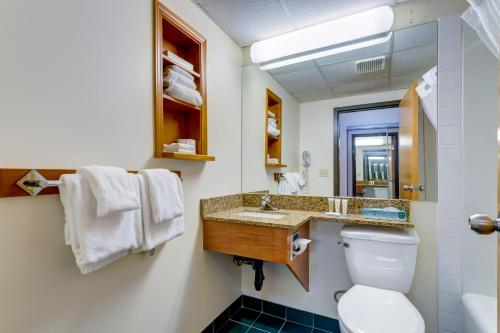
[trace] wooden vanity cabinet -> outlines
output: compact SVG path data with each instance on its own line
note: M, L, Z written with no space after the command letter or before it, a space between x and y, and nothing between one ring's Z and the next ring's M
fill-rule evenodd
M251 258L281 264L287 265L296 278L297 278L306 291L309 291L309 247L302 255L292 258L292 238L294 233L298 232L301 238L309 238L309 221L296 229L292 229L245 224L211 221L203 221L203 246L204 250Z

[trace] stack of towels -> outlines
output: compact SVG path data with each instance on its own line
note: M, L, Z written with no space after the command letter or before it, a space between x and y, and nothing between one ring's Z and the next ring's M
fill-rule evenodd
M270 164L279 164L279 159L277 158L271 158L269 154L267 156L267 163Z
M183 202L182 187L178 176L165 169L142 170L137 174L130 174L121 168L97 166L80 168L76 174L61 175L60 196L64 208L65 220L65 242L72 248L77 265L83 274L91 273L117 260L131 251L137 252L148 251L184 233Z
M176 65L169 65L164 68L163 77L163 83L164 93L174 98L195 106L201 106L203 102L202 98L199 92L196 90L197 88L194 78L191 74L182 68Z
M274 113L270 111L268 111L268 126L267 130L269 135L271 135L275 137L278 137L280 134L280 130L278 129L276 117Z
M175 141L177 142L176 143L168 144L164 144L163 147L163 151L167 153L178 152L176 153L191 154L196 154L196 140L192 139L179 139Z

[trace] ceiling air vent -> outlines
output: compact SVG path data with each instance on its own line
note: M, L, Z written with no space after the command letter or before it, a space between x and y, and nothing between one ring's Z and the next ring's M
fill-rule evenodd
M375 72L384 70L385 69L386 57L384 56L380 56L378 57L370 58L357 61L356 62L356 70L358 74L363 74Z

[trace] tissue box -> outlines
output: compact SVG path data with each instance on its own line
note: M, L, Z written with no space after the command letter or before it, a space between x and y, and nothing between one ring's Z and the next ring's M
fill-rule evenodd
M393 207L379 208L368 208L362 208L362 216L377 219L395 220L402 221L406 221L406 212Z

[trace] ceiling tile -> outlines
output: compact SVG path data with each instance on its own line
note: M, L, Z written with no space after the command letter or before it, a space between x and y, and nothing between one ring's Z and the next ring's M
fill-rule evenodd
M384 78L386 79L381 79L369 81L365 81L351 84L338 86L333 88L334 95L341 95L343 96L356 94L371 91L369 92L377 91L386 90L390 88L389 83L389 78Z
M308 69L316 67L314 61L308 61L300 63L299 63L270 70L268 72L273 75L292 72L297 71Z
M426 72L424 71L420 71L422 72L417 72L405 75L399 76L395 76L391 77L391 82L390 84L392 89L405 89L409 87L411 82L416 80L417 81L423 80L422 79L422 75Z
M299 92L293 94L298 101L302 103L333 98L334 96L331 91L330 88L323 88L319 89L307 91L303 91Z
M288 32L295 29L294 23L290 19L279 0L195 0L204 11L211 16L214 21L230 36L241 46L247 46L254 42Z
M437 22L431 22L429 23L423 24L395 31L394 36L394 52L410 48L431 44L437 43Z
M363 74L357 73L356 68L356 63L357 62L353 61L346 62L320 67L320 69L325 79L329 84L333 86L352 83L362 81L372 80L385 78L389 77L388 76L387 64L385 70L371 73Z
M301 28L314 25L345 16L384 5L391 5L395 2L392 0L310 0L306 1L302 0L282 0L282 3L286 8L297 28Z
M324 80L321 74L317 68L310 69L288 73L274 75L274 78L287 90L292 93L302 91L313 90L327 87L328 85Z
M424 70L428 70L437 64L437 44L429 44L431 45L422 46L397 52L393 53L391 64L391 76L400 76Z

